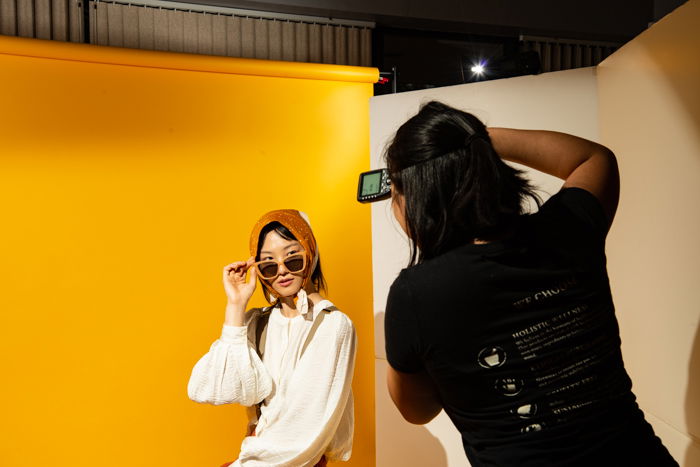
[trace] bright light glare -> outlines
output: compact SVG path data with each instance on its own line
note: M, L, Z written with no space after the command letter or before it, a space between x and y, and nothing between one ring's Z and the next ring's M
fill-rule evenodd
M476 74L481 74L484 72L484 68L483 66L479 64L480 65L475 65L471 67L471 71Z

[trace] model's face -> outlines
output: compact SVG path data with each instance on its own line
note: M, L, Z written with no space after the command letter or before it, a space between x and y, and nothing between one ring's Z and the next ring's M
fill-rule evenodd
M296 295L301 289L304 277L305 270L294 273L290 272L282 262L289 256L304 252L304 249L298 241L285 239L273 230L267 234L262 245L259 261L272 260L280 262L279 266L279 275L269 283L275 292L281 297L291 297Z
M405 200L404 196L396 191L392 188L392 209L394 216L404 232L408 235L405 218Z

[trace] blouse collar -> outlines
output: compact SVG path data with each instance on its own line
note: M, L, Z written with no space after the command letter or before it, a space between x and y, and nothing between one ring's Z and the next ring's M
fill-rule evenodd
M297 297L296 306L301 316L308 320L313 318L320 311L329 307L333 306L333 303L326 299L321 300L320 302L310 307L311 302L305 290L302 289L298 292ZM281 304L277 304L277 308L281 311Z

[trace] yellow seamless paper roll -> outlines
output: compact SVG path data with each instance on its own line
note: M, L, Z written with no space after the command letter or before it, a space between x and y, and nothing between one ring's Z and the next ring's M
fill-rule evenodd
M14 467L55 466L216 466L236 458L245 427L245 414L239 406L203 406L187 400L186 386L192 366L220 334L225 303L221 283L221 268L229 262L247 257L247 237L256 219L269 209L294 208L307 211L313 223L332 300L352 318L358 330L359 348L354 382L356 427L353 457L347 466L374 466L374 373L369 210L354 201L357 174L369 167L369 99L376 70L140 51L0 36L0 194L3 216L0 281L0 366L3 370L0 400L4 429L0 438L0 464ZM264 304L259 292L252 305Z

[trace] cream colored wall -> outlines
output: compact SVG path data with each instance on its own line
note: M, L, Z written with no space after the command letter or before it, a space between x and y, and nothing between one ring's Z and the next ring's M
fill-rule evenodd
M600 123L602 140L617 153L622 177L621 205L608 241L609 270L620 324L626 365L634 383L634 390L650 421L679 463L688 467L700 465L700 289L700 220L698 206L700 192L700 0L691 0L654 25L599 65Z
M575 70L456 86L392 95L374 97L371 101L371 167L382 167L381 154L386 142L403 122L417 111L420 104L435 99L474 113L488 125L535 129L548 129L572 133L588 139L598 140L596 75L594 68L584 68ZM387 365L383 337L383 316L389 287L408 258L407 240L393 219L388 201L372 204L372 224L376 366L375 379L377 467L429 465L433 467L468 466L459 434L444 412L426 426L411 425L404 421L389 398L385 382ZM543 199L557 191L562 182L556 178L528 169L528 173L534 183L543 188Z

